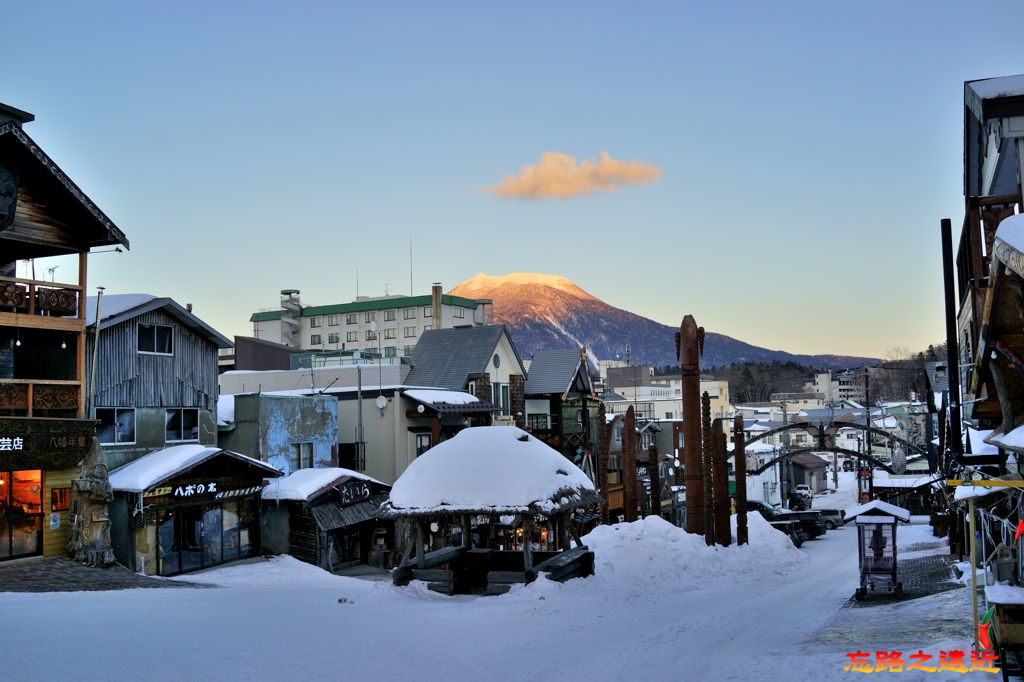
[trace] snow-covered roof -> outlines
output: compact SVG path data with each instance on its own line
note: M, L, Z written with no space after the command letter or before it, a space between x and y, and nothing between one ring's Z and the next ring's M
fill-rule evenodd
M281 471L265 463L242 454L220 448L196 444L186 444L155 451L115 469L109 475L110 484L114 490L141 493L174 476L198 465L214 457L222 454L239 460L246 464L263 470L267 476L281 476Z
M940 479L942 477L933 475L917 476L909 476L891 475L884 470L874 471L873 482L874 487L897 488L901 488L910 489L928 485Z
M968 82L967 86L976 93L978 97L985 100L1006 97L1024 95L1024 75L1013 75L979 80Z
M277 479L265 486L262 492L262 498L266 500L285 500L306 501L325 489L331 487L345 479L353 478L383 485L380 481L350 469L335 467L317 468L299 469L284 477Z
M962 501L974 498L982 497L996 491L996 488L984 486L961 485L956 487L953 498L957 501Z
M514 426L483 426L463 429L454 437L435 446L413 461L394 484L389 499L381 509L385 516L419 516L443 513L523 513L546 514L599 502L593 483L582 471L560 453L524 431Z
M985 439L986 443L1008 449L1019 450L1024 450L1024 424L1010 431L1008 434L996 433Z
M439 390L427 389L412 389L403 391L405 396L422 403L426 404L435 405L444 403L458 405L464 405L472 403L481 402L479 398L471 394L460 391Z
M909 522L910 518L910 511L889 503L878 500L873 501L848 509L845 517L847 521L859 515L874 511L879 511L899 519L905 522Z
M219 395L217 403L217 422L218 426L226 426L234 423L234 407L235 409L234 395Z
M995 238L997 242L1002 242L1019 252L1024 252L1024 214L1016 214L1007 217L1000 222L996 232Z
M153 294L108 294L103 296L100 305L103 319L115 316L149 302L156 298ZM96 311L96 297L91 296L87 298L86 319L86 325L91 326L95 323Z

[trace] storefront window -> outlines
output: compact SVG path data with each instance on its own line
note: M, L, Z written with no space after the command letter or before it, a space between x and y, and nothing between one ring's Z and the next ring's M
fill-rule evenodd
M161 510L158 515L159 555L160 566L159 571L161 575L171 575L179 572L178 547L175 541L176 537L175 523L176 515L174 510Z
M240 499L160 509L157 514L159 575L170 575L191 571L250 556L255 549L257 536L258 508L252 497Z
M222 562L222 513L219 505L208 505L205 509L203 515L203 565L208 566Z
M239 520L237 512L237 502L233 501L223 502L222 513L223 551L223 557L224 561L231 561L239 558Z
M42 472L38 470L17 470L15 471L0 471L0 559L40 554L42 550Z
M181 507L178 514L180 526L181 571L185 572L201 568L202 564L202 508L198 506Z

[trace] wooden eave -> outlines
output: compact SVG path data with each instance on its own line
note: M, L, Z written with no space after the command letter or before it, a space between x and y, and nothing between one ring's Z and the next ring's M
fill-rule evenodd
M120 245L129 249L129 242L126 236L22 129L14 120L0 124L0 158L9 159L16 167L19 177L19 196L23 186L40 193L40 199L51 212L67 216L61 227L74 237L71 244L59 245L44 243L24 237L11 228L0 232L0 242L18 242L18 257L41 257L87 251L94 247Z

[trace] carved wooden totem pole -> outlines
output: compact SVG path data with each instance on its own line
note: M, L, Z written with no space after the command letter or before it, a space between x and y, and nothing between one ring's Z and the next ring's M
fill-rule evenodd
M108 504L113 498L112 488L109 482L105 454L94 436L89 454L81 463L81 473L79 478L72 481L71 492L71 534L67 547L68 552L75 560L93 566L107 566L115 561L111 540Z

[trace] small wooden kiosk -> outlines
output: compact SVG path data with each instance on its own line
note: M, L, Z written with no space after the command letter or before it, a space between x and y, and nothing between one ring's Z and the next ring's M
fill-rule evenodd
M494 595L507 591L513 583L529 583L544 571L550 579L561 580L593 574L594 556L575 536L576 548L570 548L571 525L569 516L576 510L598 507L601 501L590 479L562 454L515 426L487 426L467 428L423 454L413 462L395 483L380 513L384 518L407 519L415 529L415 539L400 565L393 570L395 585L406 585L412 578L427 581L430 589L446 593L485 591ZM435 529L454 520L460 522L460 531L450 537L458 540L432 552L426 551L427 528ZM493 526L499 523L515 526L516 549L505 549L495 540ZM533 533L539 520L546 522L541 536Z

